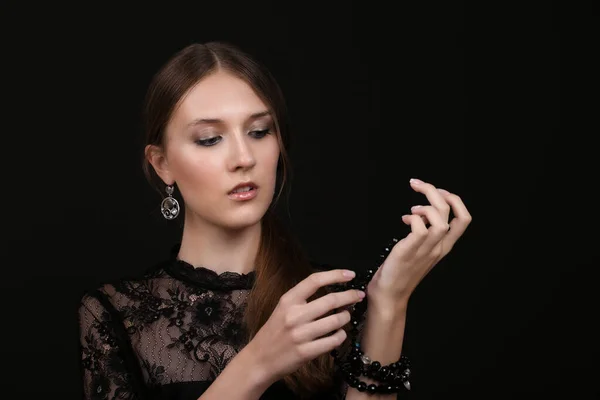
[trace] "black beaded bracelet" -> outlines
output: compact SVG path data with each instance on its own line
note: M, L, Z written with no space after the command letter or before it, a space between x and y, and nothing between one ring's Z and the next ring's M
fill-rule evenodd
M334 349L331 353L345 380L350 386L360 391L372 394L381 393L397 393L404 389L411 390L409 379L411 373L409 360L406 356L402 355L399 360L386 366L382 366L380 362L372 360L361 351L358 336L358 326L364 317L367 306L367 298L351 307L351 329L349 337L353 346L347 356L347 360L342 360L338 351ZM367 270L365 275L358 273L354 279L346 284L344 288L356 289L365 291L368 284L379 268L383 263L398 240L395 238L385 247L377 262L376 267ZM383 383L379 385L366 383L358 378L362 375Z
M402 355L399 360L383 367L380 362L372 360L360 350L360 344L355 342L350 354L350 360L349 362L352 374L358 376L362 375L388 384L392 383L396 385L403 384L410 391L410 383L408 379L410 375L410 361L406 356Z

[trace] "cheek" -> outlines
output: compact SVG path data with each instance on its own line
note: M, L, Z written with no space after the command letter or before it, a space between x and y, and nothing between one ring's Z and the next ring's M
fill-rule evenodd
M280 155L279 146L276 140L274 140L269 149L265 157L270 168L274 172L276 171L279 158Z
M279 156L276 154L270 153L263 161L263 167L261 172L263 181L265 183L269 182L270 185L275 186L277 177L277 168Z
M216 183L217 172L220 167L215 160L208 157L200 157L192 152L179 153L181 154L174 155L172 167L176 180L180 186L186 186L187 191L196 189L201 190L200 186L214 185Z

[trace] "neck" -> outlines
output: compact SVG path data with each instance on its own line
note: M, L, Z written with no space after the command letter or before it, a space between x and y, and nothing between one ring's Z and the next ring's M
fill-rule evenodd
M196 267L201 266L213 270L219 274L225 272L249 273L255 269L255 262L261 240L261 222L241 229L231 230L202 221L196 218L186 216L178 258Z

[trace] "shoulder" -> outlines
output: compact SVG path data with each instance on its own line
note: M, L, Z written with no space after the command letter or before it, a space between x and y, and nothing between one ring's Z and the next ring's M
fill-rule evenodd
M164 268L168 262L163 261L153 265L137 275L131 275L103 282L90 289L84 290L81 295L79 305L80 311L84 310L119 309L125 306L129 302L135 299L141 293L147 292L161 280L171 278L165 273Z
M116 299L118 295L118 287L128 283L127 281L121 280L122 281L105 283L95 288L84 292L80 299L79 306L79 312L80 318L87 317L92 317L97 320L107 320L110 314L112 314L117 307L117 303Z

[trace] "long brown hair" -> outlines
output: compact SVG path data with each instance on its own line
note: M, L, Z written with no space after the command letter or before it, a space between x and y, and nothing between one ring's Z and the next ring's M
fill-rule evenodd
M165 129L175 109L184 95L203 78L218 70L224 70L235 75L249 84L274 115L275 131L280 146L280 155L277 170L276 196L262 220L261 239L256 261L256 277L254 285L250 293L244 319L250 341L269 318L282 295L313 272L311 265L299 242L285 225L279 219L274 207L283 195L287 200L292 172L289 157L290 136L285 102L281 89L270 72L248 54L232 44L220 42L210 42L203 44L192 44L179 51L160 69L151 82L147 94L144 112L146 145L164 145ZM332 359L327 353L318 357L283 379L288 387L301 397L306 397L329 388L332 382L333 370ZM158 176L144 156L143 167L146 176L160 193L164 193L165 184ZM325 295L324 291L320 290L311 299Z

